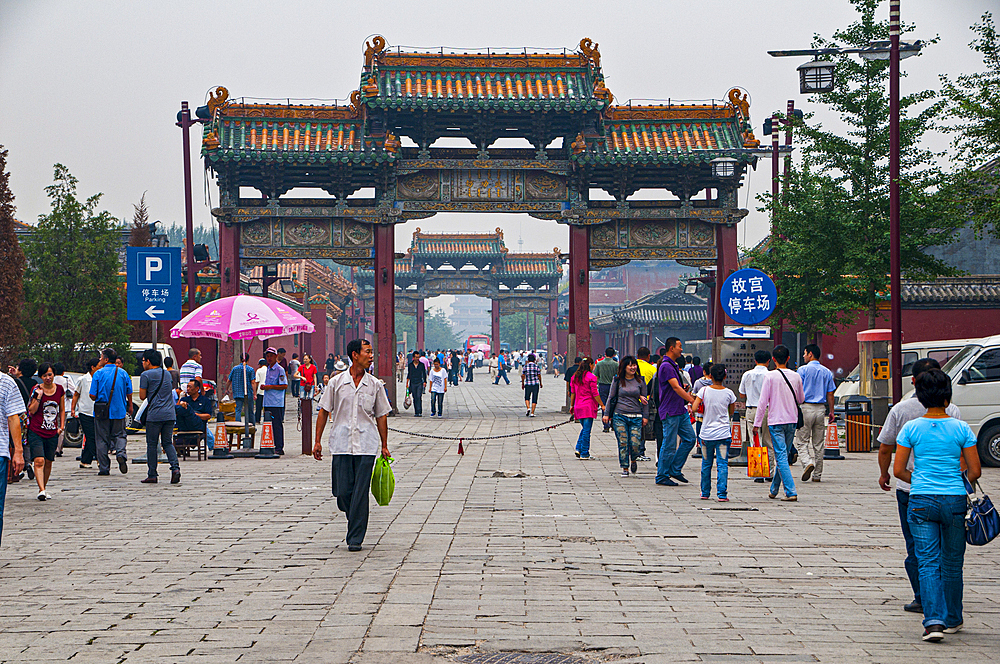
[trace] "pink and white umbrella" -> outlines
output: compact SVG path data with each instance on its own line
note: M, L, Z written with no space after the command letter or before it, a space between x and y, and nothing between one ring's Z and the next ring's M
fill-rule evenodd
M285 304L277 300L241 294L212 301L200 307L186 316L170 330L171 338L185 337L245 340L257 337L270 337L301 333L312 333L316 327L310 321Z

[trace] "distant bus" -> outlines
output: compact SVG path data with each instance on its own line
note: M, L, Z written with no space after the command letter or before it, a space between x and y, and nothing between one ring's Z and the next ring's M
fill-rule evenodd
M471 350L477 345L483 344L489 346L490 344L490 340L488 336L484 335L470 335L467 339L464 346L465 353ZM489 352L485 352L485 356L489 358Z

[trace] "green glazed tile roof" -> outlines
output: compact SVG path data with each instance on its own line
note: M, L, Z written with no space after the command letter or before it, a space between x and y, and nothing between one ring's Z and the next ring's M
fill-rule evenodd
M411 241L411 251L414 255L423 256L450 256L458 258L491 257L500 257L506 250L503 241L503 233L498 229L494 234L423 234L417 229Z
M562 272L562 265L558 254L522 254L516 253L507 255L502 264L501 275L506 275L524 277L543 277L547 276L558 277Z
M362 119L354 117L351 107L285 106L263 105L230 105L221 108L214 121L205 127L201 154L213 162L224 161L259 160L283 162L306 161L320 163L370 163L389 162L395 160L395 152L385 149L384 139L365 135ZM216 148L213 143L213 138L219 142Z
M595 86L601 78L600 69L593 66L588 58L579 52L560 55L540 54L492 54L391 52L379 54L371 72L364 72L361 81L362 91L372 76L377 87L377 94L366 93L363 103L375 108L402 110L434 109L451 110L468 110L491 109L514 111L554 110L561 111L581 111L604 110L608 104L605 98L594 95Z
M703 163L722 156L734 157L742 161L749 161L753 158L743 150L744 140L740 121L730 107L715 108L704 106L665 106L640 109L609 109L604 136L590 135L584 137L586 149L573 149L571 159L577 162L599 165L622 164L636 165L674 163Z

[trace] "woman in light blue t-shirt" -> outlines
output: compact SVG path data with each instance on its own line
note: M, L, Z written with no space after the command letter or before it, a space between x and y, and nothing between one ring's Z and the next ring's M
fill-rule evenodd
M962 629L963 567L966 542L965 517L967 506L967 493L961 474L962 460L967 466L969 480L973 482L980 477L981 471L975 437L966 423L948 416L945 411L952 397L951 379L937 368L921 373L915 381L916 397L927 410L925 416L906 422L896 439L897 451L894 463L894 474L898 479L911 483L907 521L913 534L918 564L925 630L922 638L926 641L941 641L946 633L956 633ZM912 452L914 463L913 472L907 470L907 462Z

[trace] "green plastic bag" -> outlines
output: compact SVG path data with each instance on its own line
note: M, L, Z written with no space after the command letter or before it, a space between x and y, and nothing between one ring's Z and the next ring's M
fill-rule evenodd
M376 461L374 466L371 484L371 491L378 505L385 506L390 503L394 491L395 481L390 465L393 460L391 457L387 458L379 456Z

